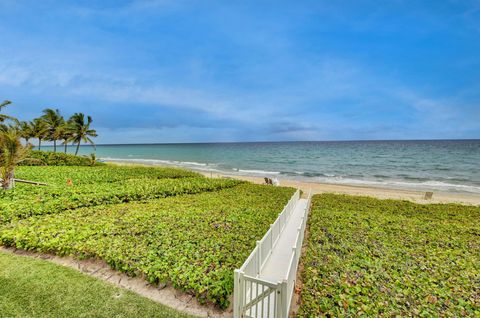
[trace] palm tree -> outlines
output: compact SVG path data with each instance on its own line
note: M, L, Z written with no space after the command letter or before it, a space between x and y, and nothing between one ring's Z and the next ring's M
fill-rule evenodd
M89 137L97 137L97 132L89 127L92 122L91 116L87 116L87 120L85 123L85 115L82 113L75 113L69 120L70 123L69 128L71 135L70 141L77 144L75 155L79 154L78 153L81 141L87 142L91 144L95 147L94 142Z
M0 115L0 123L1 123L7 120L11 120L17 122L19 121L15 118L7 115L1 114ZM7 106L11 104L12 104L12 102L8 100L6 100L0 103L0 111Z
M31 124L32 126L32 136L39 139L38 140L38 148L40 151L41 147L41 141L47 137L48 135L48 127L47 127L45 122L40 118L35 118Z
M60 127L62 127L65 122L64 118L61 115L58 109L53 110L53 109L48 108L43 110L43 116L40 118L45 122L48 131L47 136L48 140L53 141L54 145L54 152L56 152L56 143L59 138L60 140Z
M62 126L59 127L57 134L58 132L58 139L61 140L62 140L62 144L64 145L64 152L67 153L67 150L68 144L72 136L70 129L71 124L70 121L66 121Z
M24 139L26 143L27 144L28 144L29 140L34 137L33 134L31 122L23 121L22 121L17 125L20 135L20 137Z
M0 171L1 185L3 189L11 189L14 185L14 171L16 166L21 162L28 158L31 148L31 146L23 146L20 141L20 136L18 131L14 130L10 130L8 131L0 132Z

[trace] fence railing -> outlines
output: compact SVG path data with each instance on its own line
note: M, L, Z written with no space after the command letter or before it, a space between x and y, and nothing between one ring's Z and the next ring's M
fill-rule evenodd
M291 301L294 291L296 279L296 275L300 258L301 257L303 240L309 212L311 201L311 190L307 199L305 214L302 217L301 225L297 229L297 234L296 238L295 243L292 247L292 254L288 269L287 274L285 278L286 283L287 299L288 300L285 304L284 311L288 316L290 309Z
M245 274L254 277L259 274L268 257L271 253L278 239L294 209L296 204L300 197L300 190L297 190L287 203L284 208L270 228L260 241L256 241L256 246L250 255L240 269Z
M277 282L272 282L258 277L262 269L276 244L300 197L300 191L297 190L262 239L258 241L254 249L240 269L235 270L234 275L234 318L247 317L269 317L276 318L287 317L294 288L296 277L296 273L300 256L307 216L310 204L310 199L311 195L309 194L307 201L306 211L302 218L301 226L297 229L297 236L295 244L292 248L292 256L286 277L283 281Z

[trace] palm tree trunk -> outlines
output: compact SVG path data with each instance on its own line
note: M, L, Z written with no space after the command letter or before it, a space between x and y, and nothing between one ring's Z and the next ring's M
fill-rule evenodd
M80 140L77 145L75 155L77 155L79 150L80 142Z
M64 148L64 153L67 153L67 142L65 139Z
M40 138L39 137L39 141L38 150L42 149L41 148L41 143L42 139Z
M3 180L2 181L2 188L5 190L12 189L14 186L14 171L12 170L6 174L6 178Z
M55 139L53 140L54 144L54 154L56 151L56 140Z

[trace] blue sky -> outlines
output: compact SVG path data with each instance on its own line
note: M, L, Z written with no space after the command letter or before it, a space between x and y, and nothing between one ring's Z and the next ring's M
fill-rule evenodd
M0 98L14 101L8 112L24 119L32 119L47 107L58 108L67 116L79 111L92 115L99 134L98 143L238 141L467 138L480 138L480 1L181 1L157 0L111 1L28 1L0 0Z

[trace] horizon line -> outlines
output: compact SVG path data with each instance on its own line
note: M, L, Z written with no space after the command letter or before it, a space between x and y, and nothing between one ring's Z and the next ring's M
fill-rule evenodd
M464 138L460 139L379 139L337 140L305 140L283 141L222 141L200 142L164 142L142 143L109 143L95 144L95 146L123 146L146 145L190 145L199 144L197 145L206 144L243 144L266 143L264 144L273 143L318 143L322 142L326 143L341 142L404 142L427 141L480 141L480 138ZM93 147L92 145L88 144L81 144L80 147ZM53 144L44 144L48 147L53 147Z

